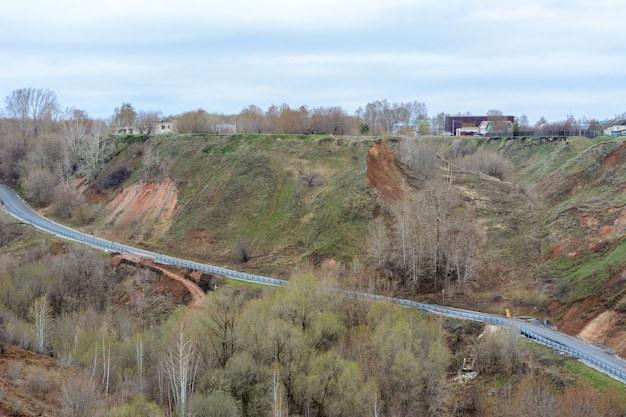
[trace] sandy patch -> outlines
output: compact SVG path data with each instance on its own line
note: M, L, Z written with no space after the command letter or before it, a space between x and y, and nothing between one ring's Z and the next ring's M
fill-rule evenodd
M143 222L148 221L154 221L163 222L168 220L174 216L179 207L177 200L178 190L173 180L169 179L156 183L137 182L125 188L106 204L106 208L109 213L105 221L116 226L130 223L139 219Z

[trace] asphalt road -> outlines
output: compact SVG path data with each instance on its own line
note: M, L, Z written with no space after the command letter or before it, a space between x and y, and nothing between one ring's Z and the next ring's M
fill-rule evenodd
M626 361L605 349L565 334L554 329L520 320L507 318L502 316L415 302L408 300L386 297L374 294L337 290L345 296L375 301L390 301L407 307L419 309L438 314L515 328L526 336L580 359L585 363L626 383ZM66 239L86 244L98 249L111 252L120 252L166 264L175 265L228 277L234 279L276 286L289 285L288 281L241 272L173 257L110 241L76 231L45 218L34 211L12 190L4 185L0 185L0 203L5 211L15 218L39 229Z

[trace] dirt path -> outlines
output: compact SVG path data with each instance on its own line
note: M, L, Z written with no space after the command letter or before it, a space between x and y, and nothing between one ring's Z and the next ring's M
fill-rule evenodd
M130 256L123 254L118 254L113 257L118 262L125 260L131 263L145 266L154 270L157 270L165 276L174 280L182 284L189 293L191 297L191 301L189 302L188 306L192 308L196 308L200 306L201 301L205 295L204 291L197 285L187 279L181 274L170 270L149 260Z

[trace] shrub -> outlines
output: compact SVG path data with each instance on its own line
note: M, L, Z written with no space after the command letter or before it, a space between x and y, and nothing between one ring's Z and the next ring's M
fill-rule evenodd
M56 215L61 218L66 220L72 218L73 214L77 207L79 202L73 193L68 190L61 190L56 193L54 199L55 203L54 210Z
M235 245L233 249L233 255L236 261L243 263L247 262L251 256L251 250L249 244L244 240L239 240Z
M322 182L322 177L319 173L315 172L311 172L311 173L304 175L303 175L298 179L301 183L309 188L313 188L318 185Z
M129 178L131 172L126 164L120 164L107 171L97 182L97 188L102 191L117 187Z
M482 149L461 159L459 163L460 166L467 170L480 172L503 181L509 180L510 174L513 168L512 163L505 158L489 150Z

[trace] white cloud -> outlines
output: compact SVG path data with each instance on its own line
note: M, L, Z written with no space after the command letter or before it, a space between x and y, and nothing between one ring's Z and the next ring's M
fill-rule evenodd
M517 102L531 107L552 106L559 115L568 103L588 104L591 110L610 114L625 111L616 99L626 82L626 33L622 23L626 18L626 4L621 0L472 0L387 0L270 0L263 2L248 0L217 1L183 0L173 3L160 0L111 0L107 2L26 0L8 2L0 15L0 92L31 86L55 89L64 103L107 114L124 100L172 113L202 107L215 111L237 111L248 104L341 105L353 109L375 99L426 101L431 111L484 111ZM556 92L567 99L560 103ZM531 115L532 109L521 111Z

